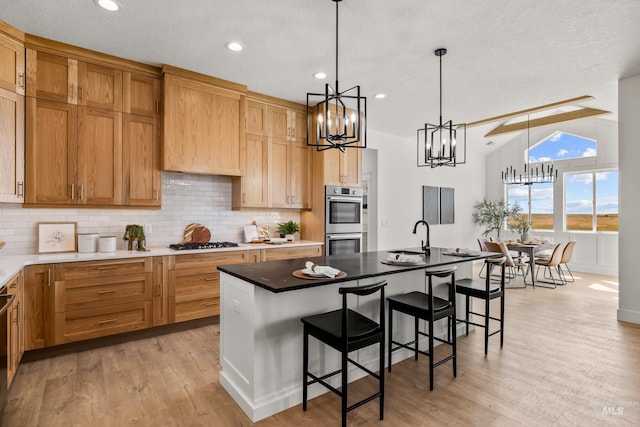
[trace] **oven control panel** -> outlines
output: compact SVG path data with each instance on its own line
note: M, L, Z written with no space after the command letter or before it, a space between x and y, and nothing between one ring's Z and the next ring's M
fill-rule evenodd
M361 187L353 187L331 186L326 186L325 191L325 195L336 195L349 196L362 197L363 191Z

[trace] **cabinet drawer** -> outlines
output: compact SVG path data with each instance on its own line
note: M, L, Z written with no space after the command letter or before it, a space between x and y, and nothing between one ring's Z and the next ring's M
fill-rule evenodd
M233 251L210 253L179 255L172 256L169 269L173 270L190 269L202 267L212 266L250 262L249 251L240 251Z
M171 286L170 295L181 295L193 293L198 293L212 291L219 292L220 274L215 267L208 267L204 268L200 268L187 271L171 271L169 274Z
M62 280L81 279L119 275L129 275L139 273L152 273L152 257L146 257L144 258L138 258L114 260L102 261L94 261L59 264L59 278Z
M219 315L220 311L220 306L219 293L215 292L206 292L208 293L193 294L175 297L175 322L181 322L206 317Z
M290 259L321 256L322 254L322 246L319 245L315 246L304 246L294 247L272 248L266 249L263 254L262 261L268 261Z
M55 344L60 344L94 338L152 327L152 301L144 301L99 308L73 311L55 314Z
M55 312L65 312L82 309L101 307L109 305L148 300L152 299L152 272L110 277L101 277L78 280L56 281L55 286Z

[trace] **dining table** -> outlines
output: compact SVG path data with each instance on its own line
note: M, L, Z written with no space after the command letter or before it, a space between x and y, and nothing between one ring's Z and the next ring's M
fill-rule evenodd
M550 250L555 248L556 244L547 242L543 243L514 243L506 242L506 245L509 250L518 252L520 254L524 253L529 256L529 260L528 260L530 268L529 269L531 277L531 285L535 288L535 275L534 271L535 265L535 254L546 250ZM528 285L525 280L524 279L525 286Z

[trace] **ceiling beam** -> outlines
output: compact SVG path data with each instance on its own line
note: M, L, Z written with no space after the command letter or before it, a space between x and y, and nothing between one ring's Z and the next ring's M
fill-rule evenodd
M527 109L493 117L469 123L466 124L467 128L471 127L478 126L497 121L502 121L517 117L547 110L563 106L576 104L582 102L593 100L594 96L582 96L561 101Z
M485 135L487 137L509 133L524 130L528 127L532 128L573 120L607 114L611 114L611 111L589 108L583 108L578 110L556 114L526 121L500 125Z

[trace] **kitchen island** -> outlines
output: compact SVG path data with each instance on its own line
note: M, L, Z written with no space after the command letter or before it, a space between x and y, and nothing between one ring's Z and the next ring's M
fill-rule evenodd
M387 265L382 262L390 255L387 251L309 258L316 265L328 265L346 273L344 277L334 279L324 278L299 278L292 275L294 271L304 269L306 259L283 260L256 264L218 266L221 273L220 348L220 383L254 422L299 404L302 399L302 317L340 308L342 303L338 288L344 286L359 286L387 279L386 297L415 290L426 292L424 268L457 264L456 278L472 277L472 261L496 255L491 253L447 255L448 249L431 248L430 254L423 257L425 262L417 265ZM338 369L340 362L339 354L311 339L309 367L323 371ZM377 348L370 347L351 354L354 359L376 372L378 361ZM353 298L357 310L377 320L379 314L375 296ZM394 337L411 340L413 322L408 318L398 319L394 318ZM408 349L393 353L393 364L413 355ZM309 399L324 393L326 389L316 384L309 388ZM445 336L447 322L441 322L435 330L436 336ZM354 381L363 375L359 370L349 370L349 380ZM446 296L446 284L441 284L433 291L440 296ZM464 310L464 300L458 297L458 311ZM338 387L339 375L334 382Z

